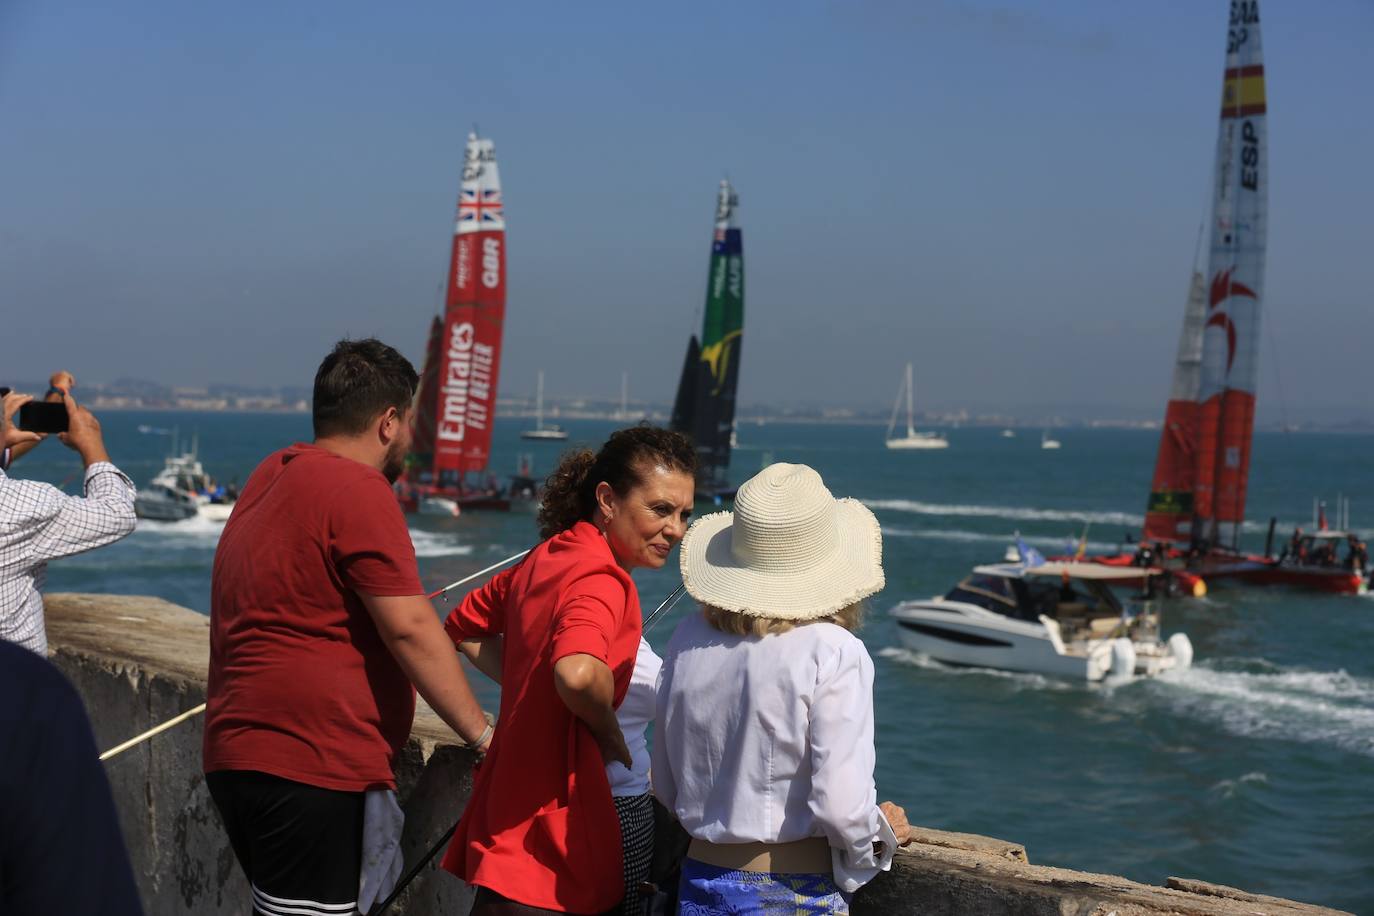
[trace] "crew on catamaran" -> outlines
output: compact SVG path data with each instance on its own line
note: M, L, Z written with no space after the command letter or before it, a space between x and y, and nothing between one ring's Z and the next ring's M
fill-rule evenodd
M904 810L889 802L876 804L872 661L857 635L864 599L882 590L881 533L873 513L855 500L833 498L814 469L802 465L773 464L739 488L734 511L708 515L694 524L682 543L681 566L686 590L704 609L683 619L666 649L660 683L652 758L654 791L692 836L679 890L681 913L752 912L849 913L849 895L889 866L896 846L910 837Z
M642 821L652 815L643 792L613 800L608 768L633 768L636 762L615 713L630 689L643 630L638 593L629 573L636 568L660 568L684 533L694 500L695 451L685 435L641 425L615 432L597 454L584 450L567 454L545 486L539 517L542 542L521 563L467 596L444 624L450 637L478 667L510 686L502 692L498 730L442 866L478 888L473 915L562 912L591 914L628 906L625 875L649 857ZM504 636L497 653L491 652L495 636Z
M408 415L418 380L412 365L390 346L371 339L339 342L317 369L313 403L314 442L293 444L265 458L248 480L218 543L211 582L210 651L203 757L207 783L241 867L250 881L254 912L269 915L367 912L400 875L399 836L403 817L395 799L394 760L410 733L415 707L415 686L437 714L470 745L483 750L493 734L421 584L409 530L391 489L410 443Z

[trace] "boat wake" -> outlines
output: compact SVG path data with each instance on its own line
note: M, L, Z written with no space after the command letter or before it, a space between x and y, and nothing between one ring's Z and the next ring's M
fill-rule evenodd
M179 521L162 521L146 519L138 519L134 537L142 535L163 539L172 539L192 542L201 546L215 547L225 527L225 521L214 521L199 515Z
M171 522L139 519L134 538L155 538L161 541L174 540L182 542L179 546L203 547L212 549L216 546L225 526L224 521L213 521L197 516L186 520ZM417 558L470 555L474 549L471 545L459 543L455 535L414 529L409 529Z
M1353 676L1343 670L1328 672L1281 668L1256 660L1214 660L1186 671L1166 673L1151 685L1161 699L1179 713L1211 723L1236 736L1325 744L1374 758L1374 679Z
M986 518L998 518L1022 522L1043 521L1082 524L1119 525L1134 529L1143 526L1145 516L1135 513L1107 510L1068 510L1032 507L968 504L945 504L903 499L870 499L860 501L871 509L930 516ZM1265 533L1268 527L1268 522L1245 521L1242 530L1248 533ZM1280 532L1292 529L1293 523L1278 522ZM1103 545L1115 550L1114 545Z
M989 543L1010 546L1015 542L1012 533L993 534L953 529L916 529L883 525L881 530L884 537L913 538L966 543ZM1070 536L1061 537L1027 536L1021 538L1029 545L1046 548L1056 551L1074 550L1077 546L1076 540ZM1120 545L1116 543L1089 541L1086 549L1093 552L1109 552L1117 550Z
M1054 521L1139 527L1144 521L1143 515L1114 511L1068 510L990 505L933 503L902 499L861 500L870 509L936 516L1001 518L1019 521Z
M472 545L459 543L454 535L414 529L409 530L417 558L433 558L447 556L458 556L471 554L474 549Z
M946 665L925 655L900 647L890 646L877 650L876 655L903 665L956 676L994 678L1006 682L1016 690L1027 689L1059 691L1069 691L1081 686L1076 682L1033 673L1013 672L994 669Z

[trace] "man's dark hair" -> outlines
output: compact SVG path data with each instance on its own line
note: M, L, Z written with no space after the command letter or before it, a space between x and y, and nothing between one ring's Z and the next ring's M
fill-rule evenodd
M371 421L391 407L402 413L410 407L419 381L417 373L411 363L395 349L373 338L358 340L341 339L319 365L314 383L312 417L315 438L338 435L355 435L364 431Z

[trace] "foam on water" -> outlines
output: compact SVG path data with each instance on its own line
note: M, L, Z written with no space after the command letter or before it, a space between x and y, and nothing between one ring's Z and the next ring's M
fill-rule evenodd
M1353 677L1343 670L1324 672L1294 669L1265 672L1225 669L1225 660L1214 660L1186 671L1166 673L1153 684L1156 694L1173 712L1210 722L1237 736L1320 743L1367 756L1374 756L1374 679Z
M1230 799L1249 785L1267 785L1269 781L1267 774L1259 771L1253 771L1244 774L1235 779L1224 779L1209 788L1223 799Z
M1140 527L1144 522L1144 516L1136 513L1108 510L1071 510L1044 508L970 504L952 504L934 503L905 499L870 499L861 501L871 509L922 515L953 517L999 518L1017 521L1043 521L1121 525L1130 528ZM1268 522L1246 521L1242 530L1252 533L1267 532ZM1278 522L1278 531L1284 531L1293 528L1292 523Z
M1077 682L1031 673L1003 671L995 669L946 665L923 654L901 647L890 646L878 650L876 654L880 657L905 665L959 677L983 677L1004 680L1016 689L1029 689L1059 691L1073 690Z
M135 533L131 537L135 542L156 540L156 547L165 547L169 541L181 542L175 546L215 548L226 524L220 521L213 521L197 516L186 520L174 522L139 520ZM473 552L474 546L460 543L456 534L410 529L410 535L417 557L426 558L467 555Z
M454 534L450 534L413 529L410 529L410 534L417 558L428 558L467 555L472 553L474 549L472 545L459 543L458 537Z
M965 543L993 543L1008 546L1014 544L1014 537L1011 533L997 534L951 529L917 529L884 525L881 530L885 537L905 537ZM1077 547L1076 538L1069 537L1023 536L1022 539L1029 545L1044 547L1056 551L1066 551ZM1087 550L1094 552L1104 552L1115 551L1120 545L1115 543L1088 541Z
M177 540L186 542L187 546L216 546L225 526L225 521L213 521L198 515L191 518L175 522L139 519L134 533L131 537L137 538L141 536L163 540Z
M1022 521L1053 521L1133 526L1137 527L1144 523L1143 515L1114 511L1070 510L989 505L932 503L905 499L862 500L870 509L895 511L921 515L1000 518Z

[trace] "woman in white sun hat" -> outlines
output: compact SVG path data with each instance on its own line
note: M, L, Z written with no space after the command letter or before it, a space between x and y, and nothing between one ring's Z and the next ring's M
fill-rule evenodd
M667 648L662 668L652 760L654 792L693 837L679 890L679 913L761 912L783 903L789 913L848 913L850 895L890 864L894 848L910 836L903 809L876 801L871 659L857 635L864 599L883 589L880 528L872 512L853 499L834 499L815 470L801 465L773 464L739 488L733 511L706 516L692 526L682 542L680 561L686 590L703 608L680 623Z

